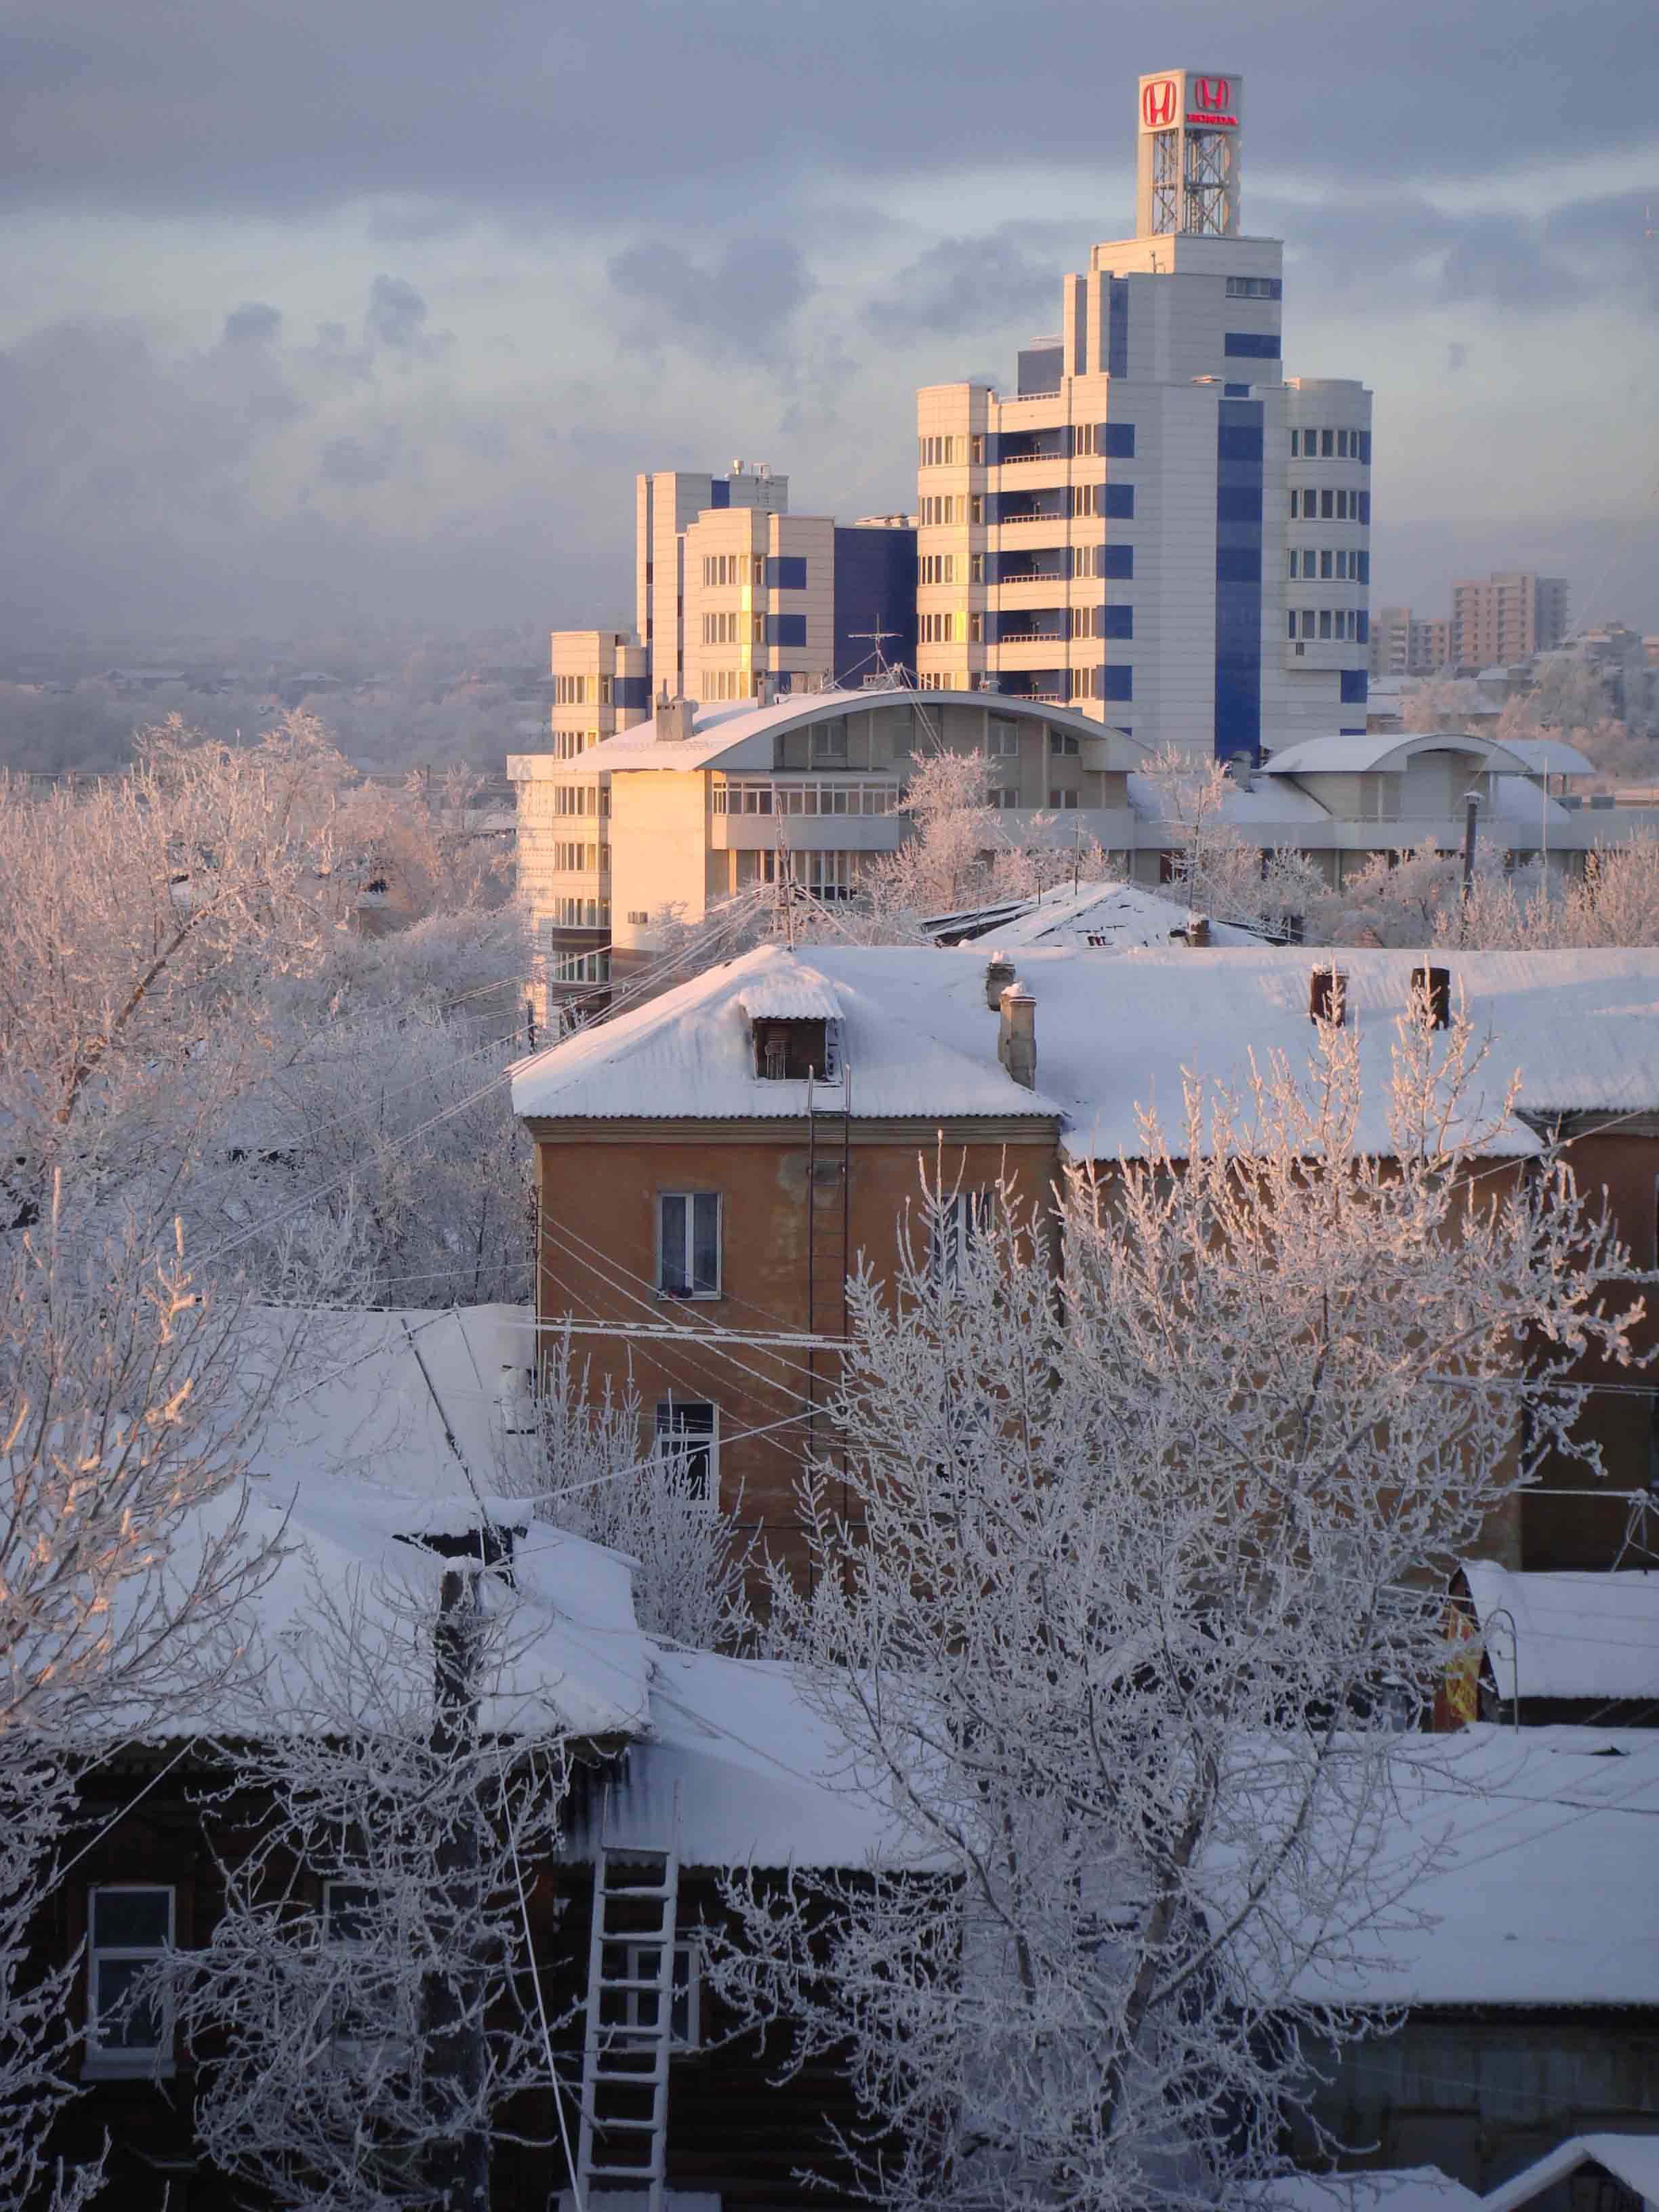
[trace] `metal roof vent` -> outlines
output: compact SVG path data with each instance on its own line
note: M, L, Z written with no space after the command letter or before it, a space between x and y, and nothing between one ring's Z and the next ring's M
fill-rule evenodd
M1316 1024L1324 1023L1340 1029L1345 1024L1346 990L1349 979L1346 972L1332 967L1314 969L1310 975L1309 1006L1310 1019Z
M1437 1030L1449 1028L1450 1018L1451 975L1449 968L1425 964L1412 970L1410 989L1414 1015L1419 1000L1426 1003L1431 1026Z

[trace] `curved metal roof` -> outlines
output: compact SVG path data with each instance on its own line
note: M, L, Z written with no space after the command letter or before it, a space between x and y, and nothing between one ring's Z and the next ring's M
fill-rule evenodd
M1297 776L1331 773L1402 772L1411 758L1426 751L1455 751L1476 755L1492 773L1524 774L1524 763L1497 741L1470 732L1419 732L1402 735L1389 731L1349 735L1335 735L1308 739L1272 754L1262 764L1261 773Z

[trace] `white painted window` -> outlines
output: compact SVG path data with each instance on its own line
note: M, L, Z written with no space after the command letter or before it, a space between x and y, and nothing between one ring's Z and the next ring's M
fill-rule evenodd
M669 2045L671 2051L690 2051L701 2048L702 1976L700 1947L689 1940L674 1942L669 2023ZM659 1998L653 1990L628 1990L627 2026L636 2029L655 2030ZM660 1945L631 1944L626 1947L628 1980L653 1980L659 1971Z
M88 1896L88 1990L87 2049L89 2067L95 2071L149 2074L171 2064L173 2051L172 2006L164 1989L152 1987L140 1994L140 1983L174 1947L174 1891L171 1886L111 1885L94 1887Z
M656 1454L669 1468L679 1492L687 1504L713 1509L719 1502L719 1408L707 1401L669 1400L658 1402L655 1410Z
M661 1193L659 1202L659 1290L663 1295L683 1298L714 1297L720 1293L720 1200L718 1193Z

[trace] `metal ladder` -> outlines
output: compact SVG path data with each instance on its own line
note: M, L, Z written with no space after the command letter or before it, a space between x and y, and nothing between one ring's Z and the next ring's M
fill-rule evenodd
M647 2192L649 2212L663 2212L673 1990L673 1966L679 1875L677 1844L656 1851L615 1850L604 1841L604 1821L595 1861L577 2177L580 2212L587 2212L597 2184L601 2203L607 2189Z

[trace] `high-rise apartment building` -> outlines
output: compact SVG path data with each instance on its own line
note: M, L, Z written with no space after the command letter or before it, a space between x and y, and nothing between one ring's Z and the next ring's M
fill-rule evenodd
M1479 669L1508 664L1561 646L1568 634L1568 591L1566 580L1524 573L1493 572L1487 580L1467 580L1453 584L1452 655L1459 667Z
M918 681L1066 702L1143 740L1229 757L1329 731L1363 731L1368 677L1371 396L1358 381L1282 378L1282 246L1239 232L1242 82L1229 74L1172 70L1139 81L1137 234L1093 247L1088 270L1063 278L1061 331L1021 352L1016 394L969 381L919 392Z
M783 515L788 509L788 478L762 465L738 459L724 477L666 470L636 476L636 633L647 652L652 696L665 689L671 697L684 696L686 687L685 532L708 511L734 510Z

